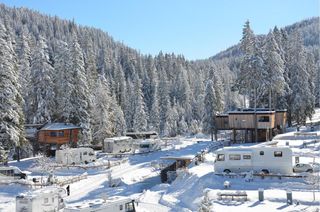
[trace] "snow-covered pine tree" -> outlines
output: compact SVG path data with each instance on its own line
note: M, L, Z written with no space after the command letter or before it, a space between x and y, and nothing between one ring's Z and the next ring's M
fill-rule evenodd
M113 135L120 136L125 134L126 130L126 122L124 116L124 114L120 106L118 105L116 100L114 96L112 96L111 105L110 104L111 110L111 114L114 115L110 118L112 118L113 131L112 129Z
M28 96L27 96L30 92L30 86L31 82L30 75L31 57L30 40L29 34L27 29L24 25L20 31L17 38L16 50L17 54L19 71L19 83L21 86L21 94L24 100L24 103L23 110L25 114L28 112L30 106L30 102ZM27 120L28 123L31 120Z
M71 103L70 98L72 92L74 88L72 75L71 68L71 61L70 52L68 48L68 44L63 41L57 41L55 54L54 57L54 62L55 60L54 67L55 71L54 75L55 95L55 112L54 112L56 120L63 122L70 122L70 117L73 106Z
M51 121L55 104L54 100L55 98L53 82L53 68L51 62L49 58L49 51L44 37L39 36L36 46L32 55L31 66L31 70L32 86L30 90L28 95L30 99L31 118L28 119L35 123L43 123Z
M310 89L309 80L310 75L307 70L306 65L306 52L302 41L301 36L297 30L289 37L290 43L287 54L288 54L287 66L288 64L289 76L290 80L289 85L293 93L288 97L288 121L289 127L294 119L298 125L305 123L308 115L308 107L312 108L315 106L310 104L310 98L312 98L312 93Z
M82 127L82 135L80 139L80 143L91 143L92 139L91 129L90 122L90 113L89 115L90 107L90 97L84 65L83 54L79 44L76 32L73 32L71 44L69 45L70 50L71 64L70 70L72 78L74 88L71 93L69 98L72 105L73 106L70 115L70 122L79 126Z
M144 131L146 130L147 126L147 119L145 111L145 106L143 98L143 94L141 89L142 87L141 81L138 76L139 75L135 75L134 87L134 91L133 95L134 99L134 107L131 109L134 111L133 118L133 129L135 132Z
M244 97L249 96L249 100L253 99L252 98L251 96L252 94L252 89L250 85L257 80L251 75L254 71L250 65L250 62L254 53L255 49L256 42L255 39L256 39L254 34L250 27L250 23L251 22L247 21L246 22L243 29L243 34L240 45L240 48L244 55L242 56L240 66L240 72L237 79L236 86L241 94L243 94ZM246 107L246 100L244 100L244 107Z
M107 81L104 77L100 75L97 80L94 92L92 112L92 140L94 144L102 144L103 140L108 137L111 137L113 133L112 119L111 118L113 115L110 114L111 110L110 107L112 106L110 104L112 99L111 99L108 86Z
M275 102L271 103L273 98L278 95L282 95L286 86L286 84L283 74L284 76L284 61L282 60L280 47L279 48L272 31L270 31L266 39L266 43L264 51L264 61L265 65L264 65L266 73L266 77L264 81L266 85L265 84L265 88L268 90L269 96L269 104L268 104L270 109L274 108L277 104Z
M203 124L203 131L204 133L208 133L211 135L211 139L213 142L213 136L216 126L215 127L216 104L216 100L214 87L213 82L212 80L208 80L206 85L204 101L204 105Z
M179 116L176 105L175 103L170 109L168 112L168 115L167 120L165 124L165 135L171 137L175 137L178 133L178 128Z
M160 76L158 90L158 97L159 107L159 111L160 125L159 123L160 134L165 134L165 128L169 111L170 107L170 104L168 94L169 94L168 87L168 83L166 77L164 73L163 72Z
M12 41L7 32L7 30L1 22L0 24L0 90L0 145L5 149L9 150L18 147L22 146L25 140L24 135L24 118L22 110L23 99L20 93L20 85L18 79L19 75L14 52L12 45Z

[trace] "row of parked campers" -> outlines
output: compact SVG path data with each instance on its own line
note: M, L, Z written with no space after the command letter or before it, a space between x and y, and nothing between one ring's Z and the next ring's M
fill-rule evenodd
M76 212L135 212L135 208L134 201L129 198L116 196L116 197L109 198L104 200L100 199L81 202L76 203L68 205L65 204L63 198L66 197L66 190L62 188L56 187L48 187L41 189L37 190L18 195L16 198L16 212L42 212L53 211Z
M226 147L216 152L217 156L214 165L215 172L219 173L242 172L254 171L254 172L267 174L271 173L280 174L292 174L292 150L287 147Z
M122 137L118 137L110 138L105 139L103 145L103 152L116 154L121 153L143 153L155 151L160 149L160 144L159 140L155 139L137 140L130 138L132 137L123 136Z

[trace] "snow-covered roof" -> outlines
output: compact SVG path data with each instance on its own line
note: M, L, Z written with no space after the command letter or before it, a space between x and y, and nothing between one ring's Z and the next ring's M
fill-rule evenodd
M57 130L72 129L80 129L81 127L75 125L70 123L49 123L47 124L42 128L39 130Z

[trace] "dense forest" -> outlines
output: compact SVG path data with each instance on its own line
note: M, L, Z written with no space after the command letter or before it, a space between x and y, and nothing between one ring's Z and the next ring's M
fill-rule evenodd
M297 123L302 124L312 115L315 106L319 104L320 79L319 52L319 18L312 18L281 29L275 27L266 35L255 35L247 21L244 25L241 42L211 58L195 61L188 61L181 55L161 53L155 56L145 55L115 40L105 32L98 29L78 25L74 22L40 14L26 8L9 8L2 4L0 8L0 141L2 148L9 149L28 145L24 135L24 123L69 122L82 126L82 134L80 139L83 144L97 144L107 137L123 134L127 131L140 131L153 130L164 136L174 136L180 134L195 134L202 131L208 134L214 127L214 115L241 107L258 107L288 109L289 115L289 124Z

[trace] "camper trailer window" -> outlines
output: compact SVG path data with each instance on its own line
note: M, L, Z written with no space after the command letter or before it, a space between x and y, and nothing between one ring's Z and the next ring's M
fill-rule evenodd
M251 155L243 155L243 159L251 159Z
M218 154L217 159L217 161L224 161L225 159L225 155L223 154Z
M44 198L44 204L48 203L49 202L48 198Z
M264 155L264 151L260 151L260 155Z
M84 152L83 155L87 155L87 152Z
M259 118L259 122L269 122L269 116L262 116L260 117Z
M240 160L241 158L240 154L230 154L229 156L229 160Z
M282 157L282 151L275 151L274 153L274 157Z
M95 154L91 152L90 151L89 155L92 156Z
M126 203L125 206L125 211L128 212L135 211L133 210L133 206L132 202L128 202L130 203Z
M119 208L119 210L123 210L123 205L120 205Z

